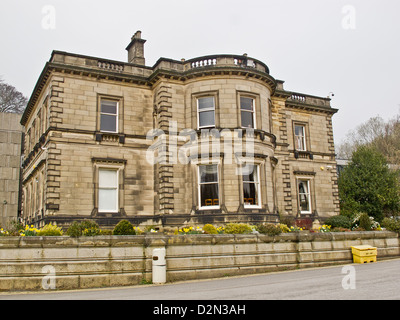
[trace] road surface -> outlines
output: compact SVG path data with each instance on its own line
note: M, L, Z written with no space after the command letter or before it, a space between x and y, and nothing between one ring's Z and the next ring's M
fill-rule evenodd
M85 290L63 291L49 291L37 293L0 293L0 300L149 300L265 300L270 299L275 300L289 300L296 299L309 300L374 299L400 299L400 259L371 263L308 269L218 279L183 282L163 285L146 285L127 287Z

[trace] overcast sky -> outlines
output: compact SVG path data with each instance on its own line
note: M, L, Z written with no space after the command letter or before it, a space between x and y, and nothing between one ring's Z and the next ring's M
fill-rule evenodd
M99 1L85 0L0 0L0 77L29 98L45 64L49 59L53 49L122 61L127 61L126 47L137 30L142 30L142 38L147 40L145 47L146 64L151 66L161 57L176 59L187 59L210 54L247 54L266 63L273 77L285 81L285 89L320 96L327 96L333 91L332 106L340 110L334 117L334 131L336 143L340 142L350 129L378 114L387 120L400 112L400 17L400 1L396 0L214 0L148 0L144 1L128 0Z

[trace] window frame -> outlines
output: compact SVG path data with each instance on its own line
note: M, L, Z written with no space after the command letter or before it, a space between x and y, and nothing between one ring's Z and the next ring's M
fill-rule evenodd
M240 128L245 129L257 129L256 120L256 99L255 97L244 94L239 94L239 104L240 124ZM253 123L253 127L244 127L243 124L242 112L248 112L254 114L252 115ZM249 99L253 100L252 101L252 111L246 110L247 109L242 109L242 105L241 100L242 98Z
M312 204L311 184L311 179L303 178L297 178L297 186L298 202L298 206L300 214L311 214L313 205ZM307 211L303 210L302 211L301 202L301 195L305 195L308 202L308 207L309 207ZM300 190L300 183L303 183L306 182L307 192L301 193Z
M261 183L260 168L260 164L256 163L253 163L253 170L256 170L257 180L258 181L245 181L243 178L243 171L241 171L242 194L242 198L243 204L244 209L258 209L262 208L261 193ZM256 187L256 194L258 202L258 204L256 205L250 205L245 203L244 192L244 184L247 183L253 183Z
M217 90L211 90L209 91L192 92L191 97L191 106L190 110L191 116L191 126L197 130L205 129L210 128L210 129L217 128L218 128L220 124L219 105L219 91ZM199 121L200 123L198 108L198 99L202 98L206 98L207 97L213 97L214 99L214 125L212 128L211 126L207 127L199 127Z
M200 131L200 129L211 128L216 128L216 99L215 95L210 95L204 95L196 97L197 117L197 127ZM214 111L214 124L212 125L204 126L200 126L200 113L204 112L208 112L210 111ZM212 98L213 100L213 107L212 109L210 108L203 110L200 111L199 106L199 100L205 98Z
M115 217L124 213L125 198L124 191L124 183L127 160L122 159L102 158L92 158L93 168L93 179L94 185L93 194L94 206L92 215L96 216L97 214L104 215L111 214ZM114 212L108 211L99 211L99 169L109 170L113 170L117 171L117 187L118 185L117 194L118 199L117 202L117 207L118 211Z
M216 210L220 209L221 199L220 177L219 169L219 164L215 163L211 163L207 164L198 164L197 167L197 176L198 182L197 180L198 194L198 206L199 210ZM201 186L204 185L212 185L210 184L214 185L217 184L218 190L218 205L204 206L202 206L201 198ZM215 182L207 182L203 183L201 182L200 169L203 166L216 166L217 170L217 181Z
M98 186L97 190L98 204L98 212L101 213L118 213L119 211L119 178L120 170L119 168L107 167L100 166L98 169ZM116 197L115 201L116 205L115 210L102 210L100 207L100 194L101 190L115 190L115 197ZM100 185L100 173L105 171L111 171L115 173L116 177L116 186L106 186L104 187Z
M115 134L119 132L119 114L120 102L119 100L107 97L100 97L99 114L99 131L103 133L115 133ZM103 113L105 115L111 115L115 116L116 131L112 131L102 130L101 127L102 121L102 117ZM116 113L114 114L102 112L102 103L103 101L114 102L116 103Z
M307 145L307 125L303 123L294 122L293 127L294 146L294 150L296 151L305 152L308 150ZM296 135L296 127L300 127L302 128L303 136L300 136ZM302 139L303 149L297 148L297 143L298 139Z

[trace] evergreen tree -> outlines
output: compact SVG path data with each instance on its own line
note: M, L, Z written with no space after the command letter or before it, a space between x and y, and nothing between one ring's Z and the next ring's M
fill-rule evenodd
M338 182L341 205L341 213L348 216L360 212L364 212L373 217L379 222L384 218L385 214L390 214L397 213L400 208L400 195L399 172L394 170L389 169L385 157L374 148L366 146L360 146L352 155L352 159L348 166L341 172Z

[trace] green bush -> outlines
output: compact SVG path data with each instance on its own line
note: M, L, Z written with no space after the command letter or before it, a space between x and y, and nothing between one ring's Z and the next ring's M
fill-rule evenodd
M397 232L400 233L400 220L393 218L384 218L382 222L382 226L388 230L389 231Z
M115 227L113 231L113 235L135 235L136 233L133 226L129 221L125 220L121 220Z
M75 221L71 224L66 233L68 235L72 237L88 236L92 236L99 235L101 231L98 225L95 221L89 220L84 220L80 223L76 221Z
M362 145L358 147L352 155L352 159L341 173L338 179L338 183L341 213L350 216L359 212L364 212L375 219L378 222L382 221L385 213L392 213L400 210L400 185L398 177L398 171L389 169L386 159L381 153L371 146Z
M41 229L37 232L37 236L62 236L63 234L61 227L57 227L57 225L53 225L50 223L46 225Z
M105 230L101 229L100 232L99 236L100 235L112 235L113 230L112 232L112 230Z
M24 227L24 226L20 221L16 220L13 220L9 222L7 231L5 233L10 236L20 236L20 230L25 228Z
M80 223L77 221L73 221L73 222L69 227L66 232L67 235L71 237L78 237L82 236L82 231L80 227Z
M225 233L228 234L247 234L252 233L253 230L250 225L242 223L230 223L226 225L225 229Z
M218 234L218 231L216 227L210 224L206 224L203 228L204 233L209 234Z
M273 236L281 234L282 231L280 226L270 223L266 224L261 224L256 226L256 229L259 233L268 235Z
M91 228L87 228L83 229L82 234L84 236L96 236L101 234L101 230L99 228L93 227L89 227Z
M280 213L280 223L287 226L289 229L290 227L295 225L295 218L293 216L285 215L281 215Z
M329 225L330 225L332 229L335 228L343 228L350 229L351 227L352 221L348 216L340 215L335 215L337 216L333 216L327 219L324 224Z
M369 215L366 213L361 213L359 220L359 227L367 231L370 231L371 229L371 221Z

